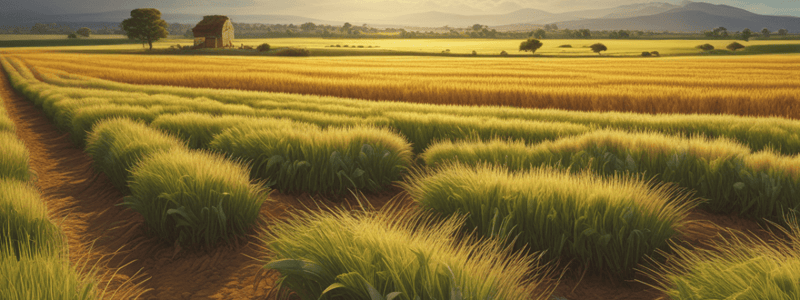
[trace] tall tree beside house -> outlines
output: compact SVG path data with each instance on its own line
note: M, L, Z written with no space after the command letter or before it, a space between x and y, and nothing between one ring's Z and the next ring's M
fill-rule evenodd
M89 37L90 36L92 32L90 28L87 27L83 27L79 29L75 32L78 34L85 37Z
M161 14L158 9L150 8L133 9L130 14L131 18L124 20L121 24L122 29L125 31L127 36L132 39L136 39L148 43L150 49L152 50L152 43L162 38L166 38L169 35L167 29L168 25L165 21L161 19Z

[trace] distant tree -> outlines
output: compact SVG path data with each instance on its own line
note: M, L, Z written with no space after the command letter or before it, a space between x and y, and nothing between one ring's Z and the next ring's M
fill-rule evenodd
M353 25L348 22L344 23L342 27L341 27L343 32L348 32L348 34L351 30L352 26Z
M480 31L482 30L484 26L480 24L474 24L472 27L473 31Z
M718 37L727 37L728 35L727 29L724 27L720 27L713 29L714 35Z
M592 37L591 32L589 29L581 29L579 30L580 34L580 37L585 38L590 38Z
M78 36L74 33L71 33L66 36L70 39L76 39L77 37Z
M660 57L660 53L657 51L652 51L651 54L653 56Z
M529 51L533 54L534 53L540 48L543 46L543 43L537 39L529 39L526 41L524 41L520 44L519 51Z
M544 27L544 30L548 31L552 31L553 30L550 24L546 24Z
M271 47L268 43L264 43L258 46L257 46L256 50L260 52L262 52L269 51Z
M77 35L78 34L85 37L89 37L90 36L92 32L90 28L84 27L81 28L76 31Z
M600 56L602 51L607 51L607 47L603 44L601 43L596 43L590 46L593 52L598 53Z
M649 52L645 51L640 54L644 57L650 57L653 55Z
M312 31L316 29L317 27L317 25L311 22L306 22L308 23L301 24L300 28L304 31Z
M194 38L194 34L192 30L191 29L187 29L183 36L186 38Z
M715 49L713 45L706 43L708 44L698 45L696 48L700 49L704 51L710 51Z
M166 21L162 20L160 11L153 8L143 8L130 11L131 18L124 20L121 24L122 29L125 31L127 36L132 39L137 39L143 42L147 42L152 51L152 43L162 38L166 38L168 34Z
M761 33L765 38L769 38L771 34L771 31L767 28L763 28L761 32Z
M533 35L535 39L545 39L546 37L546 31L543 29L539 29L535 31Z
M508 53L507 52L503 50L504 51L501 51L500 55L503 56L508 56Z
M474 49L471 54L474 56L478 55L477 54L477 53Z
M726 48L730 50L735 52L736 50L745 48L746 47L737 42L732 42L734 43L729 44Z
M558 30L558 26L554 23L555 24L551 24L551 28L553 31L557 31Z
M749 41L749 39L752 35L753 34L751 30L748 28L746 28L742 31L741 36L742 40L747 41Z
M711 38L715 36L715 33L712 31L704 31L703 33L706 38Z
M784 29L779 29L777 33L779 34L777 35L786 36L788 34L788 30Z
M628 38L630 37L630 33L627 31L623 30L619 30L618 33L619 38Z

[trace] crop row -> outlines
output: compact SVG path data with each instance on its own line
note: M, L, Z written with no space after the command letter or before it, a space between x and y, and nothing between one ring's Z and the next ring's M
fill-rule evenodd
M479 137L484 139L495 136L525 141L531 144L544 140L576 135L597 129L613 129L629 131L647 131L686 137L701 135L710 138L724 137L741 143L757 151L769 148L784 154L800 154L800 121L771 117L749 117L725 115L665 114L645 114L610 112L589 112L490 106L474 107L363 100L225 90L137 85L114 82L44 69L39 72L45 82L64 87L90 87L94 90L77 90L70 92L69 97L103 97L103 92L108 97L130 98L133 94L143 105L154 105L157 98L167 96L197 100L196 106L216 100L216 105L224 104L231 109L219 109L219 114L225 114L235 107L240 114L286 118L316 124L324 127L362 124L391 127L405 137L413 144L415 153L419 154L432 143L439 140L456 140L466 137ZM132 94L118 94L127 91L137 91ZM198 108L193 111L203 112Z
M708 199L700 206L716 213L733 213L759 220L765 218L778 222L788 213L800 210L800 202L796 196L800 189L800 158L782 156L769 151L753 152L740 144L724 139L711 140L699 137L686 139L650 133L631 133L616 131L598 131L586 135L528 146L523 143L506 141L441 143L430 148L422 157L428 165L446 164L456 161L470 165L486 163L504 166L512 170L524 170L546 165L578 171L587 169L594 173L607 176L622 173L640 174L665 183L672 183L695 192L696 196Z
M78 270L70 264L62 234L59 228L49 219L47 210L37 189L33 184L35 177L29 167L29 153L24 144L16 137L14 125L4 109L3 101L0 97L0 145L4 145L0 149L0 298L12 300L19 299L94 299L99 295L91 276L79 274Z
M798 58L793 56L674 58L660 60L622 59L471 59L433 58L339 57L313 58L289 61L277 58L254 58L138 55L93 55L44 52L18 55L38 67L47 67L94 77L140 85L152 84L177 86L262 91L376 100L385 100L452 105L490 105L592 111L625 111L643 113L725 114L759 116L777 116L800 119L797 82L800 72L791 66L798 64Z

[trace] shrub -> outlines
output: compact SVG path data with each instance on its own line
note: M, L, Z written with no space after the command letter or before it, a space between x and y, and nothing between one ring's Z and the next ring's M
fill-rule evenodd
M715 49L713 45L706 43L708 44L698 45L696 48L700 49L704 51L710 51Z
M70 39L77 39L78 37L75 33L71 33L66 36Z
M651 52L650 52L652 56L659 57L660 57L660 53L657 51L653 51Z
M345 46L342 46L346 48L350 46L348 45L344 45Z
M265 52L270 50L271 48L269 44L268 43L264 43L258 46L257 46L256 50L260 52Z
M358 48L364 48L364 46L363 45L359 45Z
M132 168L140 161L149 155L160 151L164 151L174 148L181 148L186 147L181 141L158 130L149 127L145 124L122 118L115 118L98 122L88 136L86 143L86 152L92 157L96 169L106 174L113 184L123 192L128 192L127 184L130 177Z
M406 169L410 166L412 153L410 146L403 138L386 130L367 127L343 128L330 128L323 130L296 130L284 128L272 128L266 129L249 126L231 128L216 136L210 145L210 149L224 153L236 158L253 162L252 177L270 180L267 185L286 193L302 192L338 195L350 189L355 189L376 192L395 181L400 179Z
M508 56L508 53L505 51L501 51L500 55L503 56Z
M560 48L572 48L572 45L566 44L564 45L557 46Z
M177 242L185 246L203 244L210 246L222 239L228 241L231 236L244 234L257 220L262 203L266 200L266 191L257 184L250 184L248 169L242 164L227 160L220 155L199 151L172 148L171 150L157 152L140 161L131 171L129 186L132 195L124 198L123 205L141 214L148 228L163 240L172 243Z
M401 299L548 299L553 290L541 280L550 273L537 265L537 260L533 256L518 254L507 254L495 242L466 240L460 242L453 239L462 224L462 219L451 218L443 222L433 222L423 214L398 210L386 210L375 213L349 214L336 209L334 212L302 212L294 215L290 221L283 221L272 226L263 241L274 255L265 267L280 272L282 287L293 290L299 300L331 299L390 299L399 294Z
M342 46L337 44L336 47L340 47Z
M745 48L745 46L737 42L733 42L726 47L726 48L730 50L735 52L737 50Z
M787 212L800 210L800 200L792 192L800 189L800 158L782 156L766 151L753 154L748 148L725 139L709 140L698 137L687 139L651 133L631 133L603 130L575 137L563 138L553 142L546 142L533 146L527 146L523 143L495 141L490 143L479 143L463 142L455 144L446 142L432 146L421 156L427 165L437 165L457 161L471 165L490 163L505 166L512 170L523 170L544 165L570 169L574 171L585 170L608 176L625 172L653 176L662 182L675 184L681 187L693 190L697 196L708 200L700 205L709 211L729 214L733 213L759 220L766 219L777 221Z
M466 215L465 231L469 232L475 229L480 235L514 242L516 249L528 248L533 251L546 251L545 256L550 259L573 258L597 271L606 271L612 274L632 275L634 267L657 249L667 246L667 242L679 232L685 221L690 205L683 203L684 197L676 197L673 190L662 187L654 187L643 181L616 178L602 179L587 173L572 175L550 169L541 169L519 172L510 172L503 167L480 164L474 167L459 165L445 165L428 173L414 175L403 185L412 197L422 208L443 216Z
M474 56L478 55L477 54L477 53L474 49L471 54Z
M310 52L306 49L302 48L284 48L277 51L275 55L282 56L309 56Z
M0 234L0 254L3 249L8 250L5 254L19 258L23 249L32 253L49 252L59 246L62 240L60 230L47 218L47 209L40 197L39 191L31 184L14 179L0 178Z
M30 157L27 149L23 143L19 140L14 132L6 131L0 131L0 145L2 145L2 150L0 150L0 178L5 178L14 179L22 181L27 181L31 180L32 176L29 166Z
M645 51L641 53L641 56L646 57L650 57L653 55L649 52Z
M593 52L597 53L600 55L602 51L607 51L607 47L604 44L600 43L596 43L590 46Z

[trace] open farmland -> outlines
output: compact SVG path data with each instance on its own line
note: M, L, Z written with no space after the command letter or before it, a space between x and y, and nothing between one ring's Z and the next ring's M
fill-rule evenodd
M19 52L0 58L9 83L17 92L11 112L38 111L36 128L25 127L23 136L36 146L36 152L58 157L59 148L71 142L85 177L83 191L61 192L45 197L58 211L77 206L84 223L71 219L64 227L71 252L84 252L89 239L103 235L96 227L107 216L117 216L114 238L99 239L96 256L124 255L122 259L104 260L95 279L86 279L131 294L159 298L263 298L291 290L308 300L320 297L374 299L486 298L489 294L501 299L589 299L724 298L748 289L779 299L792 293L799 259L797 222L788 214L800 209L795 190L800 190L800 107L796 104L799 85L796 55L643 59L526 59L393 57L380 59L359 57L289 59L222 57L144 56ZM47 127L60 143L49 147L36 139L33 130ZM772 237L758 225L785 226L784 232ZM60 177L43 168L41 175L46 184ZM382 205L391 196L390 204L374 212L368 207ZM0 128L14 128L14 123L0 120ZM140 251L118 251L123 244ZM17 126L31 121L15 116Z
M643 113L722 114L749 116L775 116L796 119L800 118L800 68L800 55L778 55L727 57L635 58L536 59L405 57L336 57L289 59L257 57L219 57L68 54L44 52L29 54L13 54L32 66L133 84L160 85L275 92L379 100L389 100L420 103L466 105L476 106L497 105L527 108L550 108L581 111L614 111Z

